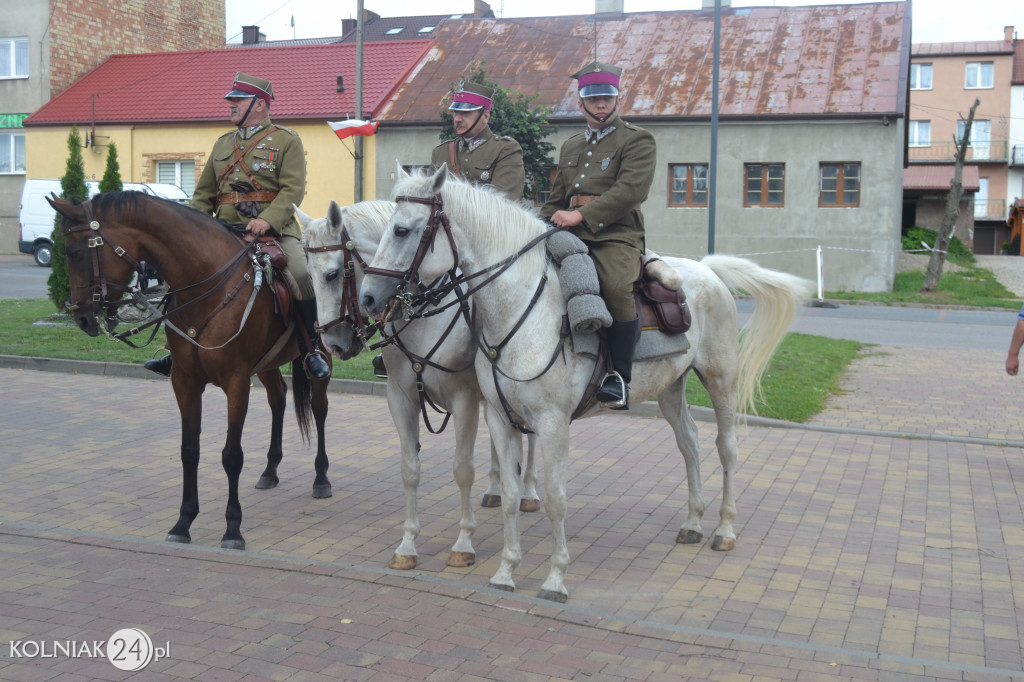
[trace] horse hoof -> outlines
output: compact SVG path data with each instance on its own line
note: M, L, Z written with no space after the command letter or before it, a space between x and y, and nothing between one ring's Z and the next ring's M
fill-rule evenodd
M313 498L318 499L323 499L332 497L333 494L331 484L326 484L322 485L313 485Z
M497 584L493 582L489 583L489 587L508 592L514 592L515 590L514 586L502 584Z
M418 557L414 555L402 555L394 554L389 564L389 568L395 570L410 570L416 568L418 561Z
M539 598L558 603L566 603L568 595L565 593L544 589L542 589L538 595Z
M485 494L481 503L481 507L488 508L496 508L501 506L501 496L492 494Z
M184 536L170 533L166 536L165 541L169 542L185 544L190 544L191 540L189 536Z
M278 479L266 476L262 476L255 485L255 488L262 490L275 488L278 484Z
M221 548L225 549L238 550L245 550L245 543L244 539L224 539L221 543Z
M703 541L703 535L701 532L693 530L681 529L677 536L676 542L679 544L695 544Z
M448 559L446 565L450 567L468 567L475 564L475 553L469 552L451 551Z
M536 512L540 510L540 499L524 499L526 498L520 500L520 512Z
M734 549L735 545L735 540L736 539L724 536L715 536L711 544L711 549L718 551L728 551Z

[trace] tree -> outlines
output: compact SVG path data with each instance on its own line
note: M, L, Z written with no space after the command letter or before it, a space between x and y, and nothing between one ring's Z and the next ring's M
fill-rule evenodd
M70 299L70 282L67 267L63 234L62 232L63 218L58 213L55 217L54 228L50 238L53 243L51 267L51 273L48 279L49 299L53 301L59 311L64 311L64 303ZM88 189L86 185L81 139L77 125L73 125L67 140L69 154L64 175L61 179L62 198L69 200L77 199L84 200L88 198Z
M465 80L481 83L495 89L489 125L494 134L511 137L519 143L523 149L526 180L523 196L532 203L540 190L548 186L550 179L551 153L555 146L543 139L557 131L557 127L549 125L545 119L552 111L543 105L531 110L530 103L539 97L539 92L529 96L521 92L504 89L487 77L483 68L484 60L478 60L471 63L465 75ZM458 84L452 83L441 114L442 126L440 141L444 142L455 138L452 115L447 108Z
M959 214L959 206L963 193L962 179L964 162L970 138L975 112L981 101L976 99L969 112L961 139L956 141L955 172L947 197L945 211L942 224L937 233L935 246L932 251L920 293L934 292L938 287L943 267Z
M123 186L119 170L119 165L116 146L114 142L110 142L108 149L108 153L104 175L101 180L99 186L99 192L103 193L108 192L119 192L123 190Z

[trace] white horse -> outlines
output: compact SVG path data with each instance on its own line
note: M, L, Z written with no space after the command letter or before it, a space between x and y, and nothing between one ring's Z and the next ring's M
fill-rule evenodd
M470 498L474 479L473 452L479 418L480 391L473 368L475 348L466 323L459 319L459 307L451 307L438 314L418 320L388 324L388 335L398 335L402 346L387 345L382 350L388 370L387 401L400 438L402 457L402 476L406 497L406 515L402 540L388 566L403 571L416 567L418 559L415 542L420 530L417 503L420 468L419 420L421 412L428 419L424 399L451 413L455 431L454 475L461 494L460 532L447 561L447 566L470 566L476 561L471 536L477 526ZM342 360L352 358L363 349L356 297L365 261L375 253L385 226L396 208L394 202L366 201L342 208L332 200L326 218L315 219L297 210L304 230L307 262L318 304L318 318L326 348ZM534 466L534 443L532 438L523 478L524 492L519 504L522 511L537 511L540 506ZM483 506L499 507L501 490L497 453L492 443L492 462L489 486L483 497ZM442 305L456 300L453 294ZM420 383L426 396L417 389Z
M476 327L484 347L494 351L477 353L477 375L487 403L487 423L499 451L505 524L502 562L489 583L494 587L514 591L513 573L521 560L513 460L507 456L517 436L512 419L534 431L540 440L544 463L545 505L552 527L553 546L549 572L538 596L563 603L569 595L563 581L569 561L564 528L570 417L579 402L593 370L593 361L576 353L559 332L566 307L557 281L558 275L541 244L521 253L523 245L549 229L536 215L495 195L452 178L445 167L432 175L402 175L393 191L398 205L360 290L364 312L378 315L390 299L402 293L400 274L418 263L418 278L428 282L454 267L456 255L461 272L472 273L512 260L496 280L472 293ZM681 276L693 319L687 352L666 358L635 362L630 391L636 401L656 396L665 419L671 424L685 461L689 493L689 511L676 539L680 543L702 542L701 518L705 510L695 424L685 401L685 381L692 368L707 389L714 407L718 429L716 444L723 469L721 517L712 540L712 549L729 550L735 545L733 481L737 459L736 409L750 409L759 391L761 377L803 299L811 295L809 281L761 267L743 258L711 255L698 262L682 259L665 259ZM737 310L730 288L742 288L754 296L757 307L740 342L737 333ZM451 220L448 237L436 235L442 212Z

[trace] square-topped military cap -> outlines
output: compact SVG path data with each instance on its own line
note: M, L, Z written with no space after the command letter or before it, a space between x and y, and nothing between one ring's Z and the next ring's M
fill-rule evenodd
M256 97L265 101L269 104L270 100L274 99L272 86L269 80L264 79L246 74L242 72L237 72L234 79L231 90L223 97L226 99Z
M595 60L570 76L578 81L579 96L584 98L598 96L617 96L619 92L620 78L622 71L620 67L609 65Z
M480 83L470 82L471 83L460 82L453 96L453 100L448 110L467 111L482 109L490 111L493 100L494 89Z

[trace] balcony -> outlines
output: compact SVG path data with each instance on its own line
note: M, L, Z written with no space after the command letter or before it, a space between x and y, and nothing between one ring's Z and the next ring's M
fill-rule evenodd
M1014 145L1013 147L1009 166L1016 167L1024 166L1024 145Z
M909 146L908 155L910 163L955 163L956 144L951 140L944 142L933 141L927 146ZM1008 140L992 140L985 142L975 142L968 147L966 161L977 163L1005 163L1009 160L1008 155ZM1014 150L1015 154L1020 154L1021 158L1020 163L1024 164L1024 146L1015 145Z
M1007 216L1005 199L978 199L976 197L973 201L974 206L973 211L975 220L1005 220Z

